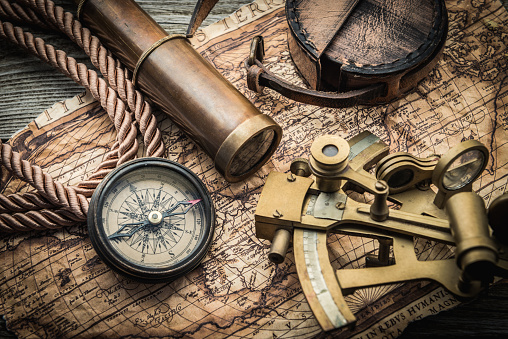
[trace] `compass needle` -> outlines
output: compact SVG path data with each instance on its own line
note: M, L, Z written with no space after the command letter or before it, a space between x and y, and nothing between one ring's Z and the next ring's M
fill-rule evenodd
M113 234L109 236L109 239L124 237L130 237L145 225L145 222L139 222L137 223L133 223L121 225L121 228ZM138 227L133 227L136 226Z
M175 200L172 196L168 196L170 197L168 198L167 199L162 201L160 205L161 206L161 210L165 210L169 207L165 207L171 204L171 202Z
M204 186L195 174L179 164L161 158L141 158L125 164L108 174L95 191L90 204L89 231L92 242L102 260L113 269L133 279L144 282L165 282L173 280L185 274L195 267L203 258L211 243L215 226L215 216L212 201Z
M166 217L185 214L195 205L201 201L201 199L195 199L197 200L185 201L179 201L168 210L162 214L164 218ZM172 212L181 206L189 206L181 212Z

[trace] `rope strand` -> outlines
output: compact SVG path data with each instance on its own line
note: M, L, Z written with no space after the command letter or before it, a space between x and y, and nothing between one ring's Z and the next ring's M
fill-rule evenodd
M57 27L47 22L43 22L33 10L29 8L25 9L16 3L10 3L6 0L0 0L0 18L7 20L20 24L28 24L41 27L41 28L46 29L57 30Z
M106 110L118 131L118 138L117 161L113 155L107 159L107 163L99 167L99 173L94 173L97 179L97 174L104 175L109 171L112 164L117 165L135 157L137 152L138 146L136 138L137 130L131 116L126 110L121 100L117 99L116 92L107 86L104 80L98 77L95 72L76 62L73 58L69 58L64 52L56 50L50 45L46 45L42 39L34 39L32 35L9 23L0 21L0 37L5 38L19 45L61 71L63 73L87 88ZM88 210L88 199L72 187L65 187L61 183L54 181L50 175L44 174L39 166L33 166L16 152L8 145L0 143L2 162L6 168L19 178L36 188L40 195L59 208L69 211L76 216L77 220L84 221ZM34 223L38 222L42 223L43 227L53 228L56 223L64 227L70 223L64 218L58 218L48 219L48 211L45 216L41 212L32 210L30 205L25 203L24 208L30 210L30 214L16 213L8 217L3 213L2 220L3 230L24 230L37 229ZM95 179L92 184L88 183L85 187L89 189L101 181Z

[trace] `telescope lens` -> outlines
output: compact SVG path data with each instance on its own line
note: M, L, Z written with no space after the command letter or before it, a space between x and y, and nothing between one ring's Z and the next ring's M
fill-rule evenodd
M230 171L231 175L237 177L241 176L248 172L260 162L265 159L267 152L271 151L274 144L276 135L274 129L267 129L257 134L242 146L234 158L231 164Z
M485 162L486 161L484 153L477 149L472 149L460 155L447 167L446 172L443 178L443 187L449 191L457 190L465 186L475 180L482 170Z

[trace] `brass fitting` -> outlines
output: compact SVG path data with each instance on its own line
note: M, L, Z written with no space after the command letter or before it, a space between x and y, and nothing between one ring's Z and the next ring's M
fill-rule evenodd
M317 138L313 143L310 150L311 154L309 161L310 169L316 178L316 183L319 189L324 192L335 192L341 187L341 181L335 178L348 166L350 147L346 140L338 136L332 135L324 135Z
M268 257L270 261L276 264L280 264L284 261L291 237L291 233L287 230L279 227L275 233L272 242Z
M296 158L291 162L290 169L291 173L292 173L298 176L308 177L311 173L309 165L308 160L304 158Z
M387 203L387 199L389 192L389 187L387 183L382 180L378 180L374 186L375 190L374 195L374 201L370 209L370 215L373 220L378 221L383 221L387 219L389 214L389 209Z
M483 144L475 140L468 140L455 146L442 156L437 163L432 175L432 183L439 188L433 203L439 208L443 208L448 200L451 196L460 192L468 192L472 191L472 184L481 174L487 165L489 155L488 150Z
M449 217L451 230L456 244L456 260L457 264L463 271L462 281L476 280L477 281L490 281L498 258L497 248L490 237L487 217L483 199L475 193L471 192L462 192L454 195L449 198L446 203L446 209Z

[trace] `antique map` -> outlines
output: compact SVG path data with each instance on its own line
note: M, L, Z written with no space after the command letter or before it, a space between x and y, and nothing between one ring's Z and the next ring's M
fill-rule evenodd
M5 315L8 328L21 337L129 337L264 338L321 337L392 338L398 336L409 322L454 307L459 301L434 282L420 281L360 290L345 298L358 320L356 328L323 333L301 292L291 248L284 263L275 266L267 259L270 243L256 238L254 227L254 211L265 179L270 171L288 171L291 159L307 155L311 142L321 134L335 134L348 139L367 129L390 145L391 151L407 151L417 156L443 153L463 140L476 139L486 145L491 153L487 168L474 187L487 204L506 190L508 171L508 148L504 134L508 128L508 13L498 1L465 0L447 1L450 29L442 60L413 93L395 103L370 107L364 106L345 109L330 109L295 103L268 89L261 95L247 90L243 65L253 36L260 34L265 38L265 63L271 71L296 84L304 86L291 61L286 42L286 28L283 3L279 0L257 0L217 23L200 31L192 40L194 46L264 113L272 117L282 126L284 134L281 144L269 162L249 180L235 184L227 183L215 170L212 161L163 114L157 116L166 147L165 157L185 165L198 175L210 191L217 213L217 228L211 249L202 263L188 275L168 284L139 284L116 274L100 261L88 238L86 224L63 229L2 236L0 242L0 314ZM37 164L62 183L77 183L92 171L116 138L114 129L107 115L89 95L84 94L53 106L11 139L10 143L25 159ZM374 252L377 246L373 240L336 235L329 237L330 257L335 268L363 266L366 253ZM453 253L429 242L418 240L415 245L421 259L436 259L452 257ZM30 191L30 187L2 170L3 193Z

